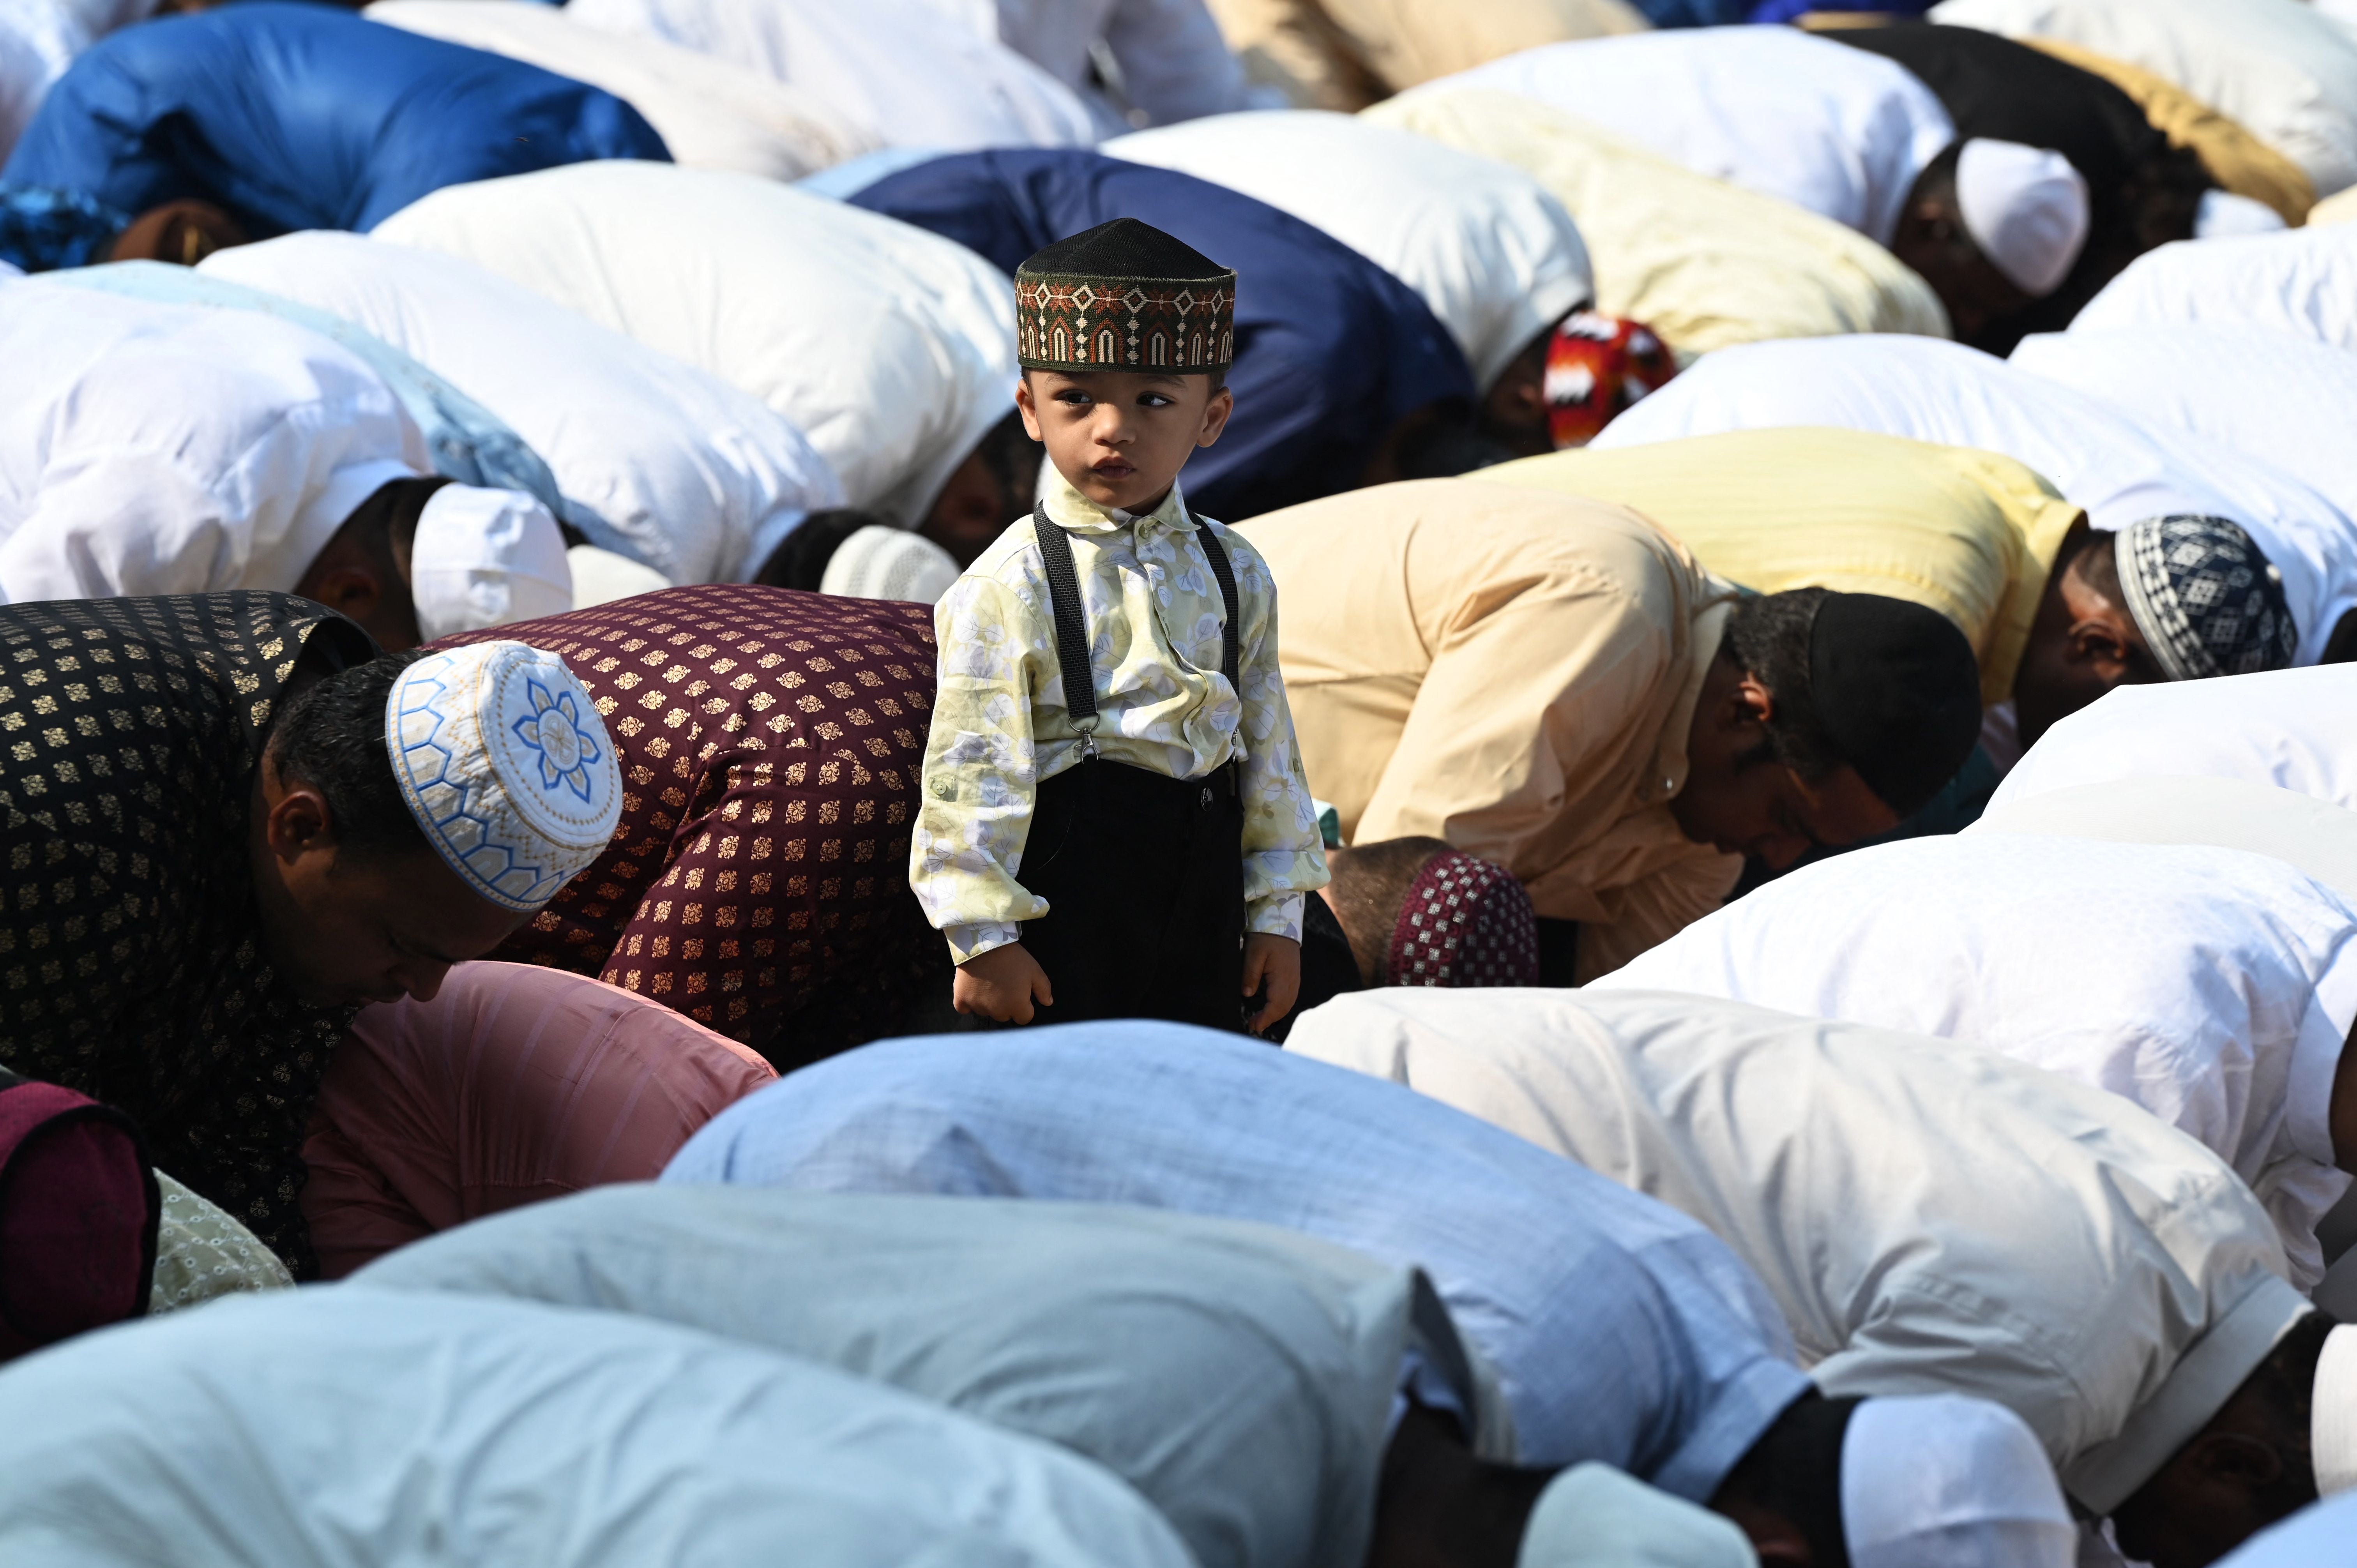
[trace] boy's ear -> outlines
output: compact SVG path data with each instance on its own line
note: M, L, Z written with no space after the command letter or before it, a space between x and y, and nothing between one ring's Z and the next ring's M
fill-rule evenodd
M1232 390L1224 384L1208 401L1197 443L1200 447L1208 447L1215 444L1222 433L1233 409L1234 400Z
M1036 405L1028 378L1028 372L1025 371L1019 376L1016 394L1016 402L1027 434L1033 441L1044 443L1044 432L1038 417Z

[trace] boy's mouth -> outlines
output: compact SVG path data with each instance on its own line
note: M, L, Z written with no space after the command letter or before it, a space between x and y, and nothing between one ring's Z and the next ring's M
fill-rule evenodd
M1136 472L1135 466L1126 461L1114 456L1098 461L1091 466L1091 472L1103 479L1116 481L1131 477Z

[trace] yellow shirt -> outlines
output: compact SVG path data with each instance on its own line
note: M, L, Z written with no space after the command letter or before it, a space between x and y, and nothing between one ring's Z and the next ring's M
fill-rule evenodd
M1711 573L1761 594L1811 586L1904 598L1945 614L1966 634L1980 662L1983 701L1990 705L2007 699L2057 550L2084 513L2031 469L1998 454L1865 433L1823 428L1783 428L1693 437L1639 447L1556 453L1482 470L1475 478L1609 501L1631 507L1677 537Z
M1540 915L1580 921L1580 977L1606 972L1721 904L1740 873L1741 859L1684 838L1666 804L1687 781L1686 740L1703 679L1717 650L1734 589L1710 577L1677 542L1623 508L1459 478L1401 483L1354 491L1268 514L1247 526L1286 599L1283 668L1310 784L1337 808L1345 836L1354 843L1430 834L1507 867L1525 885Z
M1178 485L1154 511L1136 518L1098 508L1051 471L1047 513L1068 530L1090 639L1098 715L1092 744L1103 757L1178 779L1202 777L1232 759L1239 761L1247 930L1299 938L1302 895L1327 884L1322 847L1278 669L1275 588L1261 556L1232 531L1211 522L1231 561L1239 601L1239 693L1222 674L1223 601ZM951 588L935 611L940 674L911 845L910 882L931 923L945 933L955 962L1020 940L1019 923L1048 914L1049 905L1016 881L1039 783L1081 762L1084 738L1066 710L1048 584L1030 518L1011 525Z
M2304 169L2235 121L2155 73L2067 40L2026 36L2018 40L2111 82L2135 100L2148 120L2175 146L2190 148L2222 188L2274 207L2288 225L2299 226L2317 201L2313 182Z
M1561 200L1572 214L1590 253L1599 309L1648 324L1684 361L1717 347L1777 338L1874 331L1949 337L1945 310L1926 282L1871 239L1793 204L1691 171L1575 116L1515 95L1479 89L1439 86L1377 105L1364 116L1523 167Z

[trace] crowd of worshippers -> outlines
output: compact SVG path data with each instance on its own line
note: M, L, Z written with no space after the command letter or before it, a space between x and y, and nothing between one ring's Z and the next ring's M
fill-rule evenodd
M0 0L0 1531L10 1568L944 1562L1133 1568L2340 1568L2357 1527L2357 8L2337 0Z

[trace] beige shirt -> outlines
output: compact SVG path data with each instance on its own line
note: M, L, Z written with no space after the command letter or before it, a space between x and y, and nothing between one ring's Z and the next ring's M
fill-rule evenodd
M1358 843L1426 833L1506 866L1525 885L1541 916L1581 921L1579 967L1583 979L1608 972L1719 905L1737 880L1741 860L1684 838L1667 805L1687 780L1686 740L1704 677L1717 650L1734 589L1706 573L1681 545L1622 507L1473 481L1445 478L1361 489L1265 515L1242 530L1268 564L1286 608L1280 662L1310 789L1336 806L1345 839Z
M1650 1195L1703 1221L1752 1266L1786 1315L1811 1375L1828 1394L1969 1393L2009 1406L2038 1434L2071 1492L2100 1517L2118 1506L2207 1423L2309 1305L2285 1279L2286 1259L2266 1210L2226 1163L2190 1137L2118 1097L1966 1045L1669 992L1389 989L1346 995L1302 1015L1286 1049L1406 1084Z
M1281 89L1295 106L1353 112L1394 91L1540 45L1581 38L1647 30L1647 20L1625 0L1209 0L1209 7L1225 38L1254 81Z

